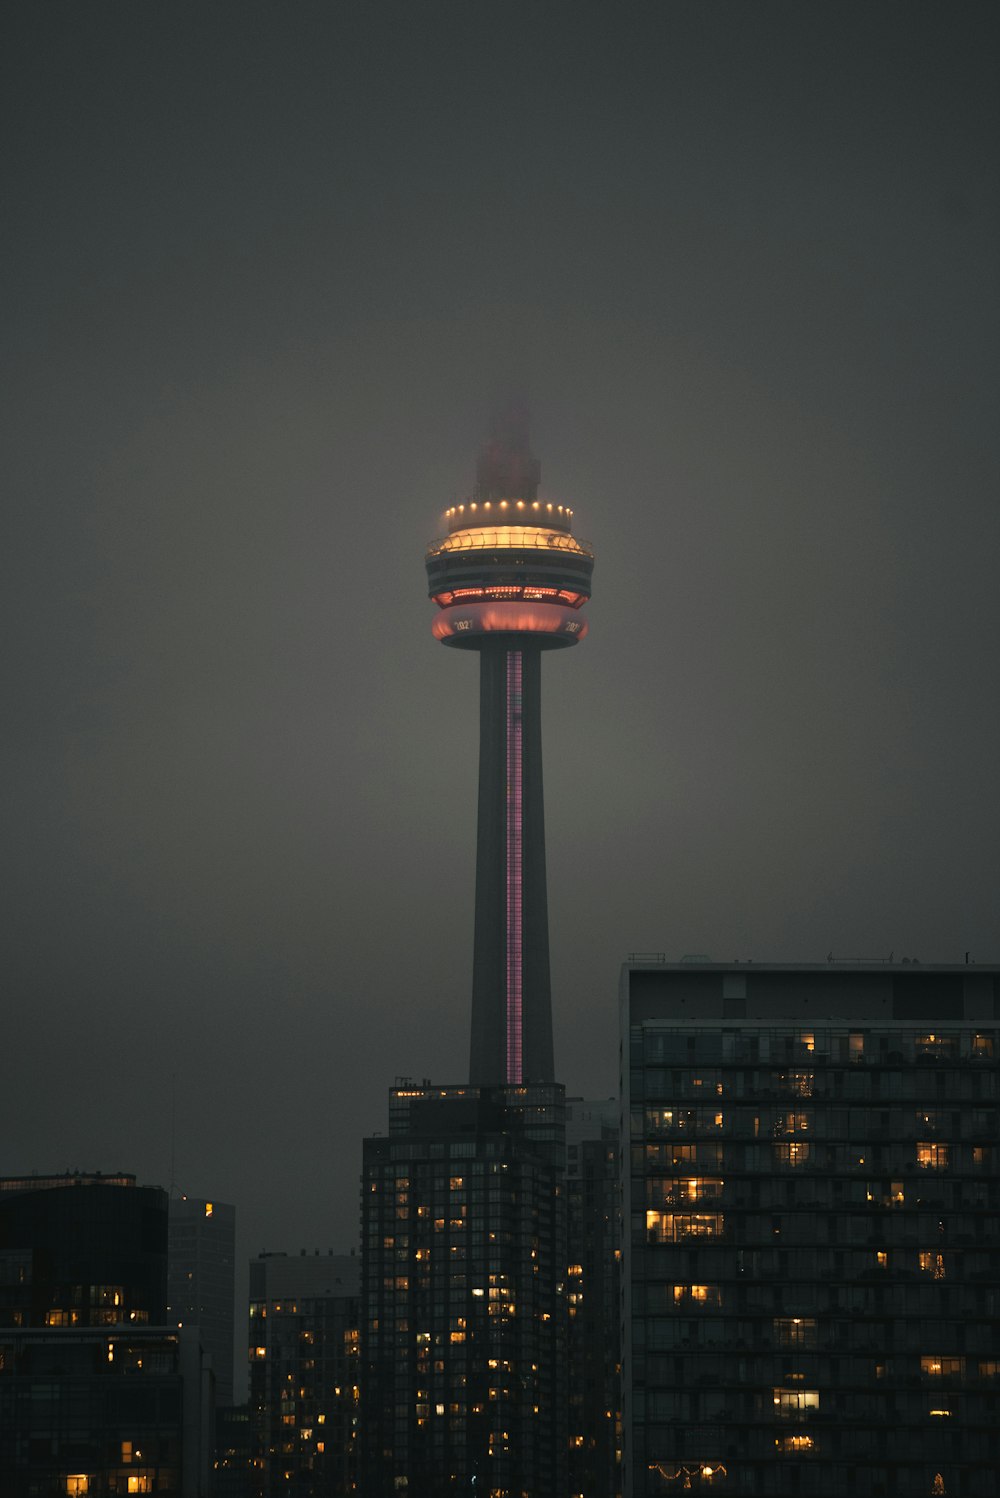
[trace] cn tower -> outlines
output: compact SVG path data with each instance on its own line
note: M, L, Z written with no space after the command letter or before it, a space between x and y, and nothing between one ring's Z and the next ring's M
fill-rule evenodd
M540 681L541 651L577 644L588 631L581 609L590 597L593 551L572 536L572 509L538 499L540 465L530 452L526 415L512 410L496 425L479 458L473 496L445 512L447 535L429 545L426 560L430 599L439 607L431 628L438 641L480 654L480 754L470 1082L477 1085L554 1082L543 808Z

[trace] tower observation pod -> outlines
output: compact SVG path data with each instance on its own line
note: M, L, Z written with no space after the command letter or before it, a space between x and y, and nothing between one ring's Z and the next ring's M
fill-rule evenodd
M593 551L572 535L572 509L537 498L540 466L529 450L526 418L519 412L507 415L481 451L473 497L445 512L447 535L428 546L426 562L430 596L438 608L431 631L444 644L480 653L480 753L470 1083L515 1085L554 1081L544 835L540 701L541 651L577 644L588 631L582 608L590 597Z

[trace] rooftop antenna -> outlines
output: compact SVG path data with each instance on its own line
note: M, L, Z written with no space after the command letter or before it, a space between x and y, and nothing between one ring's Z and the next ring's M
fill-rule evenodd
M170 1173L169 1196L172 1200L177 1195L177 1188L175 1176L176 1140L176 1070L171 1075L171 1122L170 1145Z

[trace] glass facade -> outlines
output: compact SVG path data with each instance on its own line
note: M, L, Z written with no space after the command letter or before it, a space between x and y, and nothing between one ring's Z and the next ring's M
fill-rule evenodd
M208 1413L201 1396L205 1374L197 1333L153 1327L140 1332L116 1327L106 1333L78 1329L0 1331L0 1490L6 1498L55 1498L60 1495L85 1495L89 1498L122 1498L126 1495L152 1493L174 1498L208 1490Z
M509 1498L566 1491L566 1228L563 1090L555 1085L496 1088L424 1088L396 1089L390 1097L390 1135L365 1140L362 1194L363 1265L361 1490L368 1498L466 1491Z
M357 1490L357 1479L359 1260L353 1255L266 1254L250 1261L249 1404L253 1446L251 1491L255 1498L344 1498Z
M618 1327L620 1299L618 1235L618 1102L616 1098L594 1102L567 1099L567 1199L569 1255L566 1278L569 1354L568 1412L569 1420L569 1493L572 1498L617 1498L621 1491L620 1444L621 1401Z
M976 1498L996 1494L1000 1444L1000 1188L995 1169L1000 1031L992 1016L909 1022L886 1016L864 1023L865 995L838 1001L845 1020L822 1019L824 995L804 977L798 1007L791 987L754 1005L754 977L737 980L747 1011L738 1026L725 1020L722 976L680 969L661 975L658 999L624 994L623 1093L628 1146L623 1175L625 1210L627 1492L642 1495L692 1489L775 1498L785 1494L930 1495Z
M0 1327L84 1328L102 1326L163 1324L166 1318L167 1232L167 1194L161 1188L136 1186L134 1176L68 1176L56 1177L0 1177Z
M231 1405L233 1397L233 1358L235 1287L235 1207L221 1202L185 1196L170 1200L168 1222L168 1324L198 1325L204 1347L211 1356L216 1385L216 1403L221 1406Z

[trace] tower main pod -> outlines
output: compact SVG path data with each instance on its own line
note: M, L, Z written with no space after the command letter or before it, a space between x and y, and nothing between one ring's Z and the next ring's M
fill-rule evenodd
M588 631L581 609L590 597L594 552L571 535L572 509L537 499L540 465L530 453L526 419L517 412L500 423L480 454L474 496L446 512L447 535L430 545L426 559L430 596L439 608L431 630L444 644L479 651L481 663L480 757L470 1082L479 1085L554 1081L543 810L540 687L541 651L576 644Z

